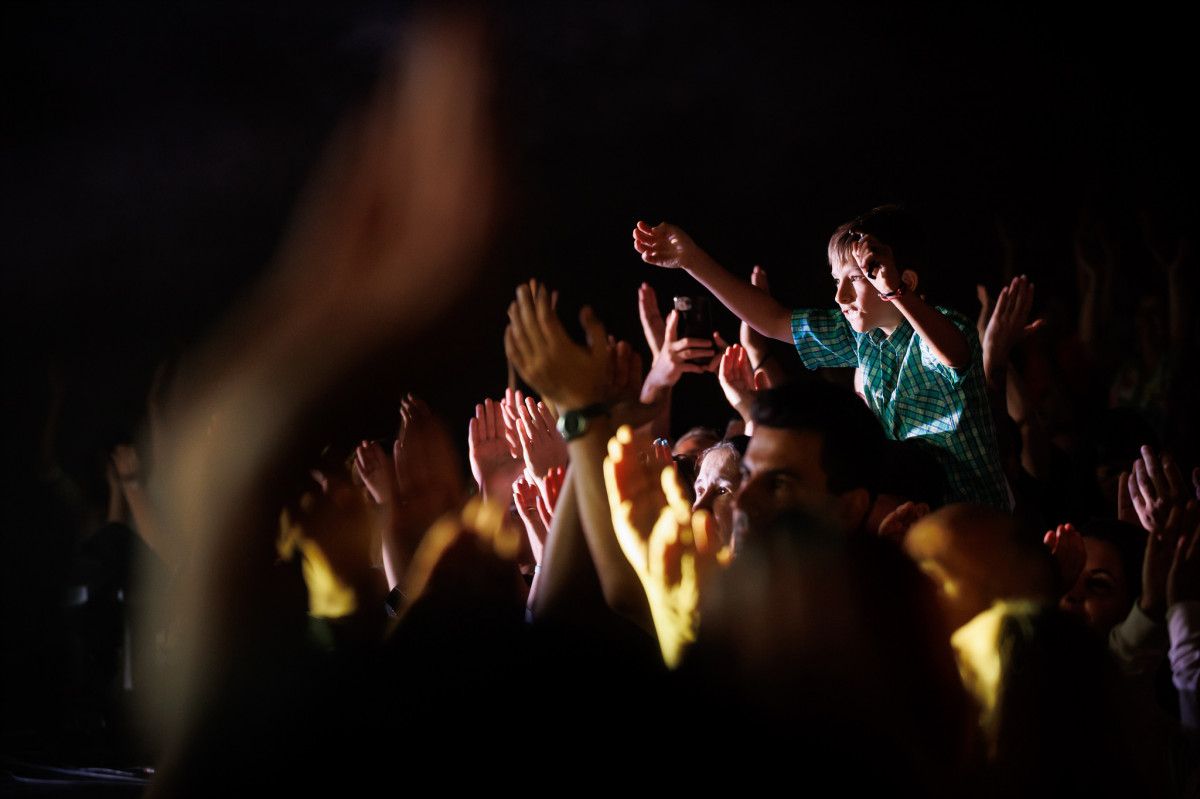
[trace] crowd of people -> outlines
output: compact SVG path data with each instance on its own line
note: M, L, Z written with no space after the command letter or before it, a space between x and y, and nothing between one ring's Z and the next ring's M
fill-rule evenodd
M112 451L106 525L81 539L80 563L126 564L133 546L152 567L140 583L102 573L134 591L143 611L118 646L121 625L88 636L93 651L123 651L121 674L110 659L99 682L137 681L157 732L155 793L210 795L236 780L308 791L327 784L480 783L553 777L673 786L772 786L787 778L815 791L890 789L909 795L1193 796L1200 788L1200 468L1194 468L1183 369L1196 335L1178 283L1189 254L1185 240L1163 252L1147 222L1147 245L1163 269L1163 293L1147 292L1127 349L1110 348L1103 331L1112 308L1112 256L1085 225L1078 236L1079 313L1033 317L1034 284L1012 270L995 297L981 285L978 319L936 304L938 266L954 256L932 249L917 220L896 205L873 208L833 230L827 255L835 293L796 310L773 295L761 267L745 280L721 266L676 225L636 223L630 255L648 264L636 301L650 363L585 306L578 311L585 342L568 335L554 288L533 280L515 287L503 345L515 379L478 403L470 421L446 419L413 394L400 401L396 437L338 450L322 438L321 398L371 349L396 338L418 340L422 322L472 267L488 231L492 181L471 29L432 26L413 46L409 64L335 144L266 284L213 341L153 387L143 438ZM688 297L667 310L653 288L657 269L682 269L742 321L736 344L694 326ZM689 401L685 377L717 380L729 405L705 427L677 430L670 411ZM1112 386L1103 409L1082 406L1073 379L1085 366ZM459 460L465 434L470 478Z

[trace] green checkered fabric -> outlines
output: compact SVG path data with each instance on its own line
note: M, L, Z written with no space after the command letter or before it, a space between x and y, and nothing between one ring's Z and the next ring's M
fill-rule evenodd
M970 365L961 373L942 364L905 319L889 338L878 328L865 334L856 333L839 310L794 310L792 318L792 338L806 368L861 366L865 398L890 438L901 440L917 437L932 445L931 452L943 467L947 483L947 502L975 502L1009 510L1008 491L999 458L982 363L982 353L974 324L960 313L939 306L937 310L947 316L965 335L973 353Z

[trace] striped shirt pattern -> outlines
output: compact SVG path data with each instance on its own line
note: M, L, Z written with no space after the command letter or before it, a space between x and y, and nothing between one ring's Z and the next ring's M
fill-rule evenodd
M972 352L971 364L960 372L942 364L905 319L889 338L879 328L864 334L856 333L839 310L794 310L791 322L793 341L806 368L851 366L861 367L864 391L868 402L890 439L919 438L932 445L931 452L946 472L947 502L974 502L1009 510L1008 492L998 452L982 362L982 352L974 324L959 312L938 307L965 335Z

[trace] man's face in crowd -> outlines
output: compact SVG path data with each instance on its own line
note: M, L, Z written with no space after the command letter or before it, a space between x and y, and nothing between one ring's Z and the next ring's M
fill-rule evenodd
M822 445L820 436L814 432L758 426L750 440L742 465L742 482L734 501L734 550L740 549L746 535L763 534L783 512L798 510L817 518L828 518L836 511L836 497L828 493L826 476L820 463Z

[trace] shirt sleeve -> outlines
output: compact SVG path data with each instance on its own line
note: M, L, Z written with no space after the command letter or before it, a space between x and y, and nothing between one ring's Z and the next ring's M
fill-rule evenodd
M935 305L936 310L948 318L964 335L971 353L971 358L967 366L957 369L948 366L940 361L926 342L921 338L920 345L922 362L928 369L937 373L949 381L951 385L957 385L975 368L976 364L982 364L982 350L975 325L963 315L951 309Z
M793 340L798 353L806 368L858 366L857 345L856 335L839 311L798 309L793 312L791 323Z

